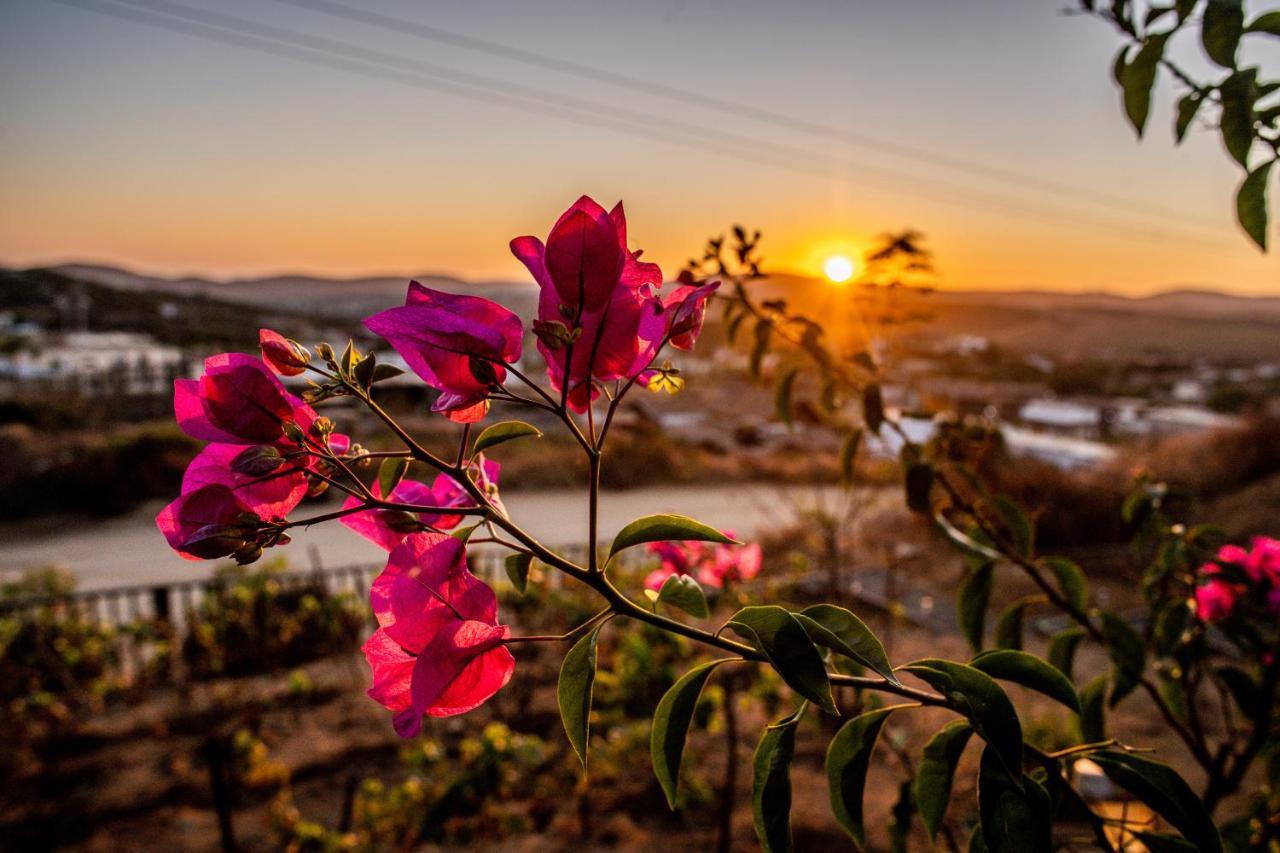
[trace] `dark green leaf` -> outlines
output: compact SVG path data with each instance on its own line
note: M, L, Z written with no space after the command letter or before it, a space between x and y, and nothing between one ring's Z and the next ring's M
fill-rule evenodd
M479 453L493 446L515 439L526 436L541 437L543 433L535 427L525 422L512 420L496 423L484 429L476 439L472 449L472 453Z
M771 605L742 608L725 625L748 641L762 654L787 684L801 696L813 702L830 713L837 713L823 659L799 621L793 614L778 606Z
M749 362L749 370L752 377L757 379L760 377L762 360L769 347L772 330L772 321L763 318L755 325L755 340L751 352Z
M737 544L733 540L714 528L685 516L673 514L658 514L644 517L629 523L615 536L608 555L611 560L619 551L640 544L659 541L706 541L724 544Z
M889 714L904 706L895 706L867 712L846 722L833 738L827 751L825 763L831 807L838 822L861 848L865 842L865 831L862 814L863 796L870 760L881 729Z
M1175 9L1180 23L1186 19L1194 10L1200 0L1175 0Z
M753 793L752 806L754 823L758 839L765 853L788 853L793 849L791 831L790 814L792 795L790 769L795 750L796 723L784 721L765 732L756 750L753 761Z
M971 567L959 588L957 603L957 616L961 629L973 650L977 652L982 650L985 618L993 582L994 564L990 562L981 562Z
M1022 733L1016 710L1005 692L990 676L970 666L939 659L924 659L907 665L904 669L923 680L951 700L958 710L963 713L980 737L995 748L1009 773L1016 775L1020 773L1022 754Z
M1126 64L1122 72L1122 84L1124 105L1127 117L1140 138L1143 134L1150 110L1151 94L1156 75L1169 33L1158 33L1149 35L1130 63Z
M914 782L914 794L921 815L931 840L935 837L942 823L950 798L956 766L972 734L972 728L964 721L957 720L950 723L934 735L924 747Z
M1022 651L1001 649L984 652L973 659L970 665L996 679L1013 682L1046 695L1076 712L1082 710L1073 685L1060 671L1041 659Z
M1086 636L1085 629L1078 627L1063 630L1054 636L1051 641L1046 655L1047 661L1065 675L1069 680L1073 678L1073 668L1075 653L1081 640Z
M1249 155L1254 139L1254 103L1257 99L1256 68L1251 68L1231 74L1220 84L1219 91L1221 102L1219 125L1224 144L1230 154L1241 166L1248 168Z
M1064 557L1047 557L1040 560L1040 564L1049 570L1055 577L1062 595L1076 608L1083 611L1087 607L1088 599L1088 586L1084 573L1076 563Z
M724 659L703 664L687 672L664 694L655 711L651 733L651 756L654 772L671 808L675 810L680 767L688 732L699 697L708 679L716 667L730 659Z
M352 374L356 384L361 388L368 389L372 384L373 376L376 370L377 362L376 356L372 353L357 362L353 367Z
M854 429L844 435L840 448L839 461L841 476L841 483L846 486L851 485L854 481L856 457L862 438L862 429Z
M1180 98L1177 104L1177 115L1175 125L1175 138L1178 143L1182 142L1204 99L1200 92L1196 91Z
M1023 633L1024 617L1026 608L1038 599L1027 597L1016 601L1002 611L997 620L994 631L993 640L994 645L1000 649L1021 649L1023 644Z
M1236 199L1237 218L1241 226L1255 243L1265 252L1267 250L1268 234L1267 183L1271 169L1275 163L1274 159L1262 164L1250 172L1240 186Z
M945 536L954 544L968 555L990 561L997 561L1003 558L1001 554L959 529L946 517L939 512L935 517L935 521Z
M370 385L404 374L404 370L394 365L386 363L377 363L373 370Z
M860 618L845 608L828 604L817 604L806 608L797 615L812 641L857 661L893 683L899 683L883 647L875 635Z
M789 425L793 422L794 414L792 400L793 387L798 373L797 369L793 367L786 370L776 383L774 400L776 413L780 420Z
M916 805L910 779L904 779L899 785L897 798L891 809L888 830L890 846L890 853L907 853L907 845L914 816L916 812Z
M1141 637L1127 621L1113 613L1104 611L1101 615L1103 634L1116 671L1115 688L1111 693L1110 703L1113 707L1133 689L1145 670L1146 659L1144 646Z
M1214 62L1225 68L1234 68L1236 50L1243 31L1244 22L1243 0L1209 0L1203 14L1201 32L1202 43L1205 51Z
M1105 723L1107 691L1109 684L1108 676L1104 674L1098 676L1085 685L1079 692L1081 711L1078 721L1082 743L1095 743L1105 739Z
M1109 779L1135 796L1163 818L1199 850L1208 853L1222 850L1222 843L1217 828L1201 800L1175 771L1167 765L1132 754L1115 750L1105 750L1091 754L1090 758L1100 766Z
M978 794L981 830L986 849L994 853L1021 853L1052 850L1052 801L1046 790L1037 782L1021 775L1020 767L1012 776L993 748L988 747L983 753L979 778Z
M558 679L557 696L561 719L572 747L582 763L586 768L589 733L589 721L593 688L596 672L597 644L600 627L599 625L574 644L564 659Z
M383 460L379 468L378 480L379 494L385 500L389 500L395 489L403 479L409 468L409 462L408 458L391 457Z
M1035 534L1033 523L1019 504L1007 496L998 495L991 499L992 506L999 516L1001 524L1011 542L1022 556L1029 557L1034 553Z
M1165 656L1171 655L1180 643L1191 618L1191 610L1185 600L1177 600L1170 603L1157 613L1153 640L1158 653Z
M1280 36L1280 10L1274 10L1260 15L1247 25L1245 31L1251 33L1266 33L1271 35Z
M529 570L532 562L532 555L518 552L505 557L505 570L513 585L520 594L524 594L527 588Z
M673 574L666 579L659 591L658 602L675 607L697 618L706 618L709 614L706 598L701 586L693 577L687 575Z
M933 466L920 460L907 464L904 474L904 482L907 507L915 512L927 514L931 512L932 507L930 494L932 489L934 475Z
M863 417L865 426L874 433L878 434L884 419L884 405L880 386L874 383L868 385L863 392Z

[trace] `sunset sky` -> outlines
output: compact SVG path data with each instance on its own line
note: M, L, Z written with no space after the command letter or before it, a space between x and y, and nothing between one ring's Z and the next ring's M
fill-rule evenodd
M1108 289L1130 293L1191 286L1280 295L1280 247L1263 256L1236 230L1232 201L1239 174L1212 130L1196 129L1180 149L1171 142L1173 84L1164 77L1145 141L1139 143L1124 119L1109 69L1119 38L1099 21L1060 14L1067 0L910 0L886 2L688 0L424 3L401 0L232 0L198 7L235 18L215 30L186 16L195 0L0 0L0 265L27 265L74 260L119 264L150 273L231 276L287 271L338 274L436 272L488 279L524 276L506 248L512 235L545 233L561 210L582 193L627 204L633 242L670 273L712 233L737 220L764 230L767 265L816 275L831 253L855 254L883 230L911 226L928 233L946 287ZM1280 69L1280 42L1272 39L1247 55L1275 75ZM356 22L319 11L330 7L372 10L385 17ZM390 18L447 31L448 45ZM1204 63L1185 36L1176 48L1198 70ZM194 37L219 32L237 45ZM1251 14L1278 6L1250 1Z

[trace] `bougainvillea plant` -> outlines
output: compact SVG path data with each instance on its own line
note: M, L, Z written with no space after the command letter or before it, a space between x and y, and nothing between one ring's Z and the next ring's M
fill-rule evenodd
M894 665L867 624L845 607L821 603L796 611L765 603L744 607L714 626L704 590L747 582L761 570L761 549L693 519L668 513L637 518L606 543L598 535L603 453L621 403L636 387L673 391L684 382L663 354L695 346L711 298L724 301L729 332L754 323L751 369L760 375L764 352L783 344L810 359L832 427L846 432L841 465L850 472L862 431L902 430L881 399L874 361L864 353L841 353L825 342L820 324L789 312L781 300L757 304L746 286L758 273L754 237L736 228L735 263L725 263L719 239L665 296L661 270L630 249L622 204L609 211L584 196L563 213L544 241L526 235L510 242L541 291L529 328L546 369L546 384L533 379L523 360L524 320L489 300L410 285L405 303L365 320L437 394L432 409L458 425L456 451L441 457L420 444L378 401L380 381L400 372L371 354L319 344L315 353L266 329L262 333L262 360L234 353L210 358L200 379L176 383L175 410L182 429L210 444L192 464L179 496L156 520L172 547L188 558L253 561L297 527L336 519L388 552L386 568L371 586L371 605L379 626L363 647L374 677L369 695L390 711L396 732L413 737L427 718L474 710L518 676L512 646L534 641L566 644L557 693L566 736L585 769L599 636L631 619L694 641L722 656L692 667L653 708L651 752L654 774L674 809L685 743L702 689L723 666L772 668L795 697L794 711L763 731L755 756L752 807L759 841L766 850L790 850L791 767L799 724L809 713L847 717L825 754L832 813L856 844L865 842L862 796L872 752L889 716L924 707L948 709L957 716L927 744L894 814L920 816L931 838L944 827L956 766L970 741L982 745L971 849L1048 850L1062 837L1054 826L1083 827L1098 848L1117 849L1107 816L1094 811L1076 786L1075 762L1086 755L1118 785L1148 804L1178 835L1147 833L1147 845L1218 851L1224 844L1212 814L1223 798L1239 790L1253 761L1274 745L1276 555L1268 540L1243 549L1208 550L1209 535L1165 520L1164 493L1147 483L1127 510L1155 549L1148 585L1149 619L1140 623L1093 606L1083 571L1067 560L1036 553L1033 525L1017 507L963 474L964 424L948 421L927 447L902 438L907 504L935 521L970 560L958 607L961 625L978 654L968 662L932 658ZM537 409L553 417L580 449L587 466L588 547L580 564L545 546L508 513L498 493L499 466L484 455L506 441L542 435L529 423L505 419L477 429L496 405ZM467 569L469 547L506 548L507 573L523 591L534 560L599 594L601 611L562 635L521 637L500 621L494 591ZM1138 690L1148 697L1206 774L1202 796L1168 766L1106 735L1104 710ZM1078 715L1080 739L1070 748L1048 753L1025 741L1018 712L1002 681L1043 693ZM404 447L373 453L353 444L311 406L341 396L365 406ZM994 649L986 649L982 622L996 569L1022 571L1041 591L1000 617ZM1201 680L1228 683L1244 714L1229 733L1203 724L1196 715ZM1031 608L1054 608L1074 623L1053 639L1047 661L1021 649L1023 615ZM618 555L639 545L650 549L659 567L633 590L616 584ZM1108 651L1113 667L1077 691L1072 673L1076 647L1089 641ZM304 496L330 488L347 495L341 509L308 518L289 518ZM778 409L789 417L798 384L794 372L779 382ZM311 374L305 400L288 393L277 374ZM431 484L406 478L411 461L437 472ZM356 471L376 460L376 481L367 484ZM876 693L903 700L890 706L861 700ZM863 401L855 423L841 400Z

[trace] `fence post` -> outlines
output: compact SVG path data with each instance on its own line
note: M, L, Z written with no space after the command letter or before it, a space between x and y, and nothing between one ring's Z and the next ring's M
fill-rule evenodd
M205 759L208 765L212 798L218 821L221 850L225 853L235 853L237 846L234 833L231 792L228 776L229 769L228 764L230 745L226 737L215 734L209 737L204 744Z

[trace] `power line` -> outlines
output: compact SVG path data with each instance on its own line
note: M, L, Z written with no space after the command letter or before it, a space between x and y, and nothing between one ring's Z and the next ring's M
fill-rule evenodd
M158 0L54 0L62 4L237 47L489 103L594 128L600 127L706 151L849 184L877 185L863 176L856 182L810 164L821 157L810 152L778 146L761 146L749 138L684 124L667 125L660 117L551 93L496 78L462 72L345 43ZM1058 219L1088 228L1126 229L1145 238L1163 242L1173 236L1186 241L1186 236L1137 229L1130 223L1093 220L1023 207L1007 198L987 196L991 208L967 198L946 196L939 198L946 203L1046 219ZM900 176L882 170L873 170L889 177L888 191L904 193ZM742 151L707 144L707 136L746 145ZM955 192L974 194L970 188L949 185ZM671 138L672 129L686 138ZM934 180L932 188L949 186Z
M1157 207L1135 203L1132 199L1085 189L1074 185L952 157L931 150L848 131L834 126L685 88L647 80L402 18L329 0L275 0L281 3L375 27L538 67L596 83L600 83L798 132L872 150L899 158L1002 182L1024 189L1028 188L1161 218L1166 221L1172 216L1187 224L1203 227L1208 226L1203 220L1174 214Z

